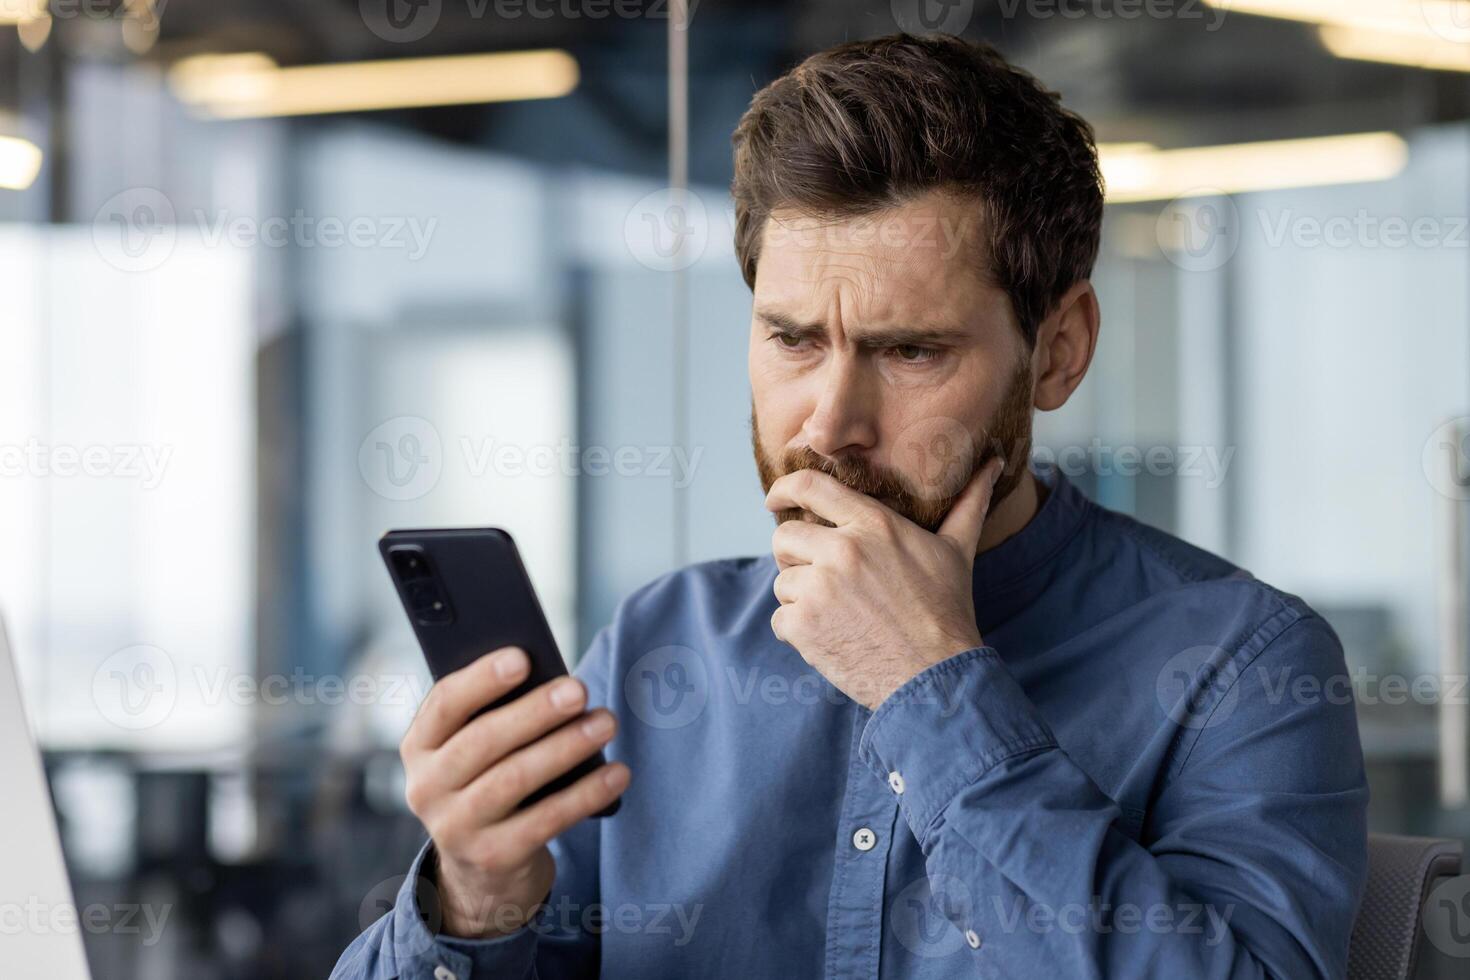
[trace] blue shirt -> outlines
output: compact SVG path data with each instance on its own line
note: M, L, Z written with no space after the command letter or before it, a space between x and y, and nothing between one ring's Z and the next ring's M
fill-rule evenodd
M628 763L634 776L616 817L584 822L551 843L559 870L549 900L528 928L490 941L437 936L421 919L413 890L430 847L420 854L392 910L349 946L333 976L347 978L739 978L1146 978L1341 978L1366 869L1366 784L1348 675L1335 632L1303 602L1178 539L1093 503L1053 469L1037 471L1051 492L1022 531L977 557L972 584L983 646L924 670L871 713L842 694L771 633L776 565L770 556L699 564L659 579L627 598L577 667L594 703L608 705L622 722L607 755Z

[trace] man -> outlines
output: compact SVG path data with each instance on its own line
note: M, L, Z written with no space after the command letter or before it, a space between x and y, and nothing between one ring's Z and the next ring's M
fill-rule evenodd
M517 685L528 667L520 651L501 650L435 685L402 743L410 805L432 836L392 909L344 953L337 975L368 978L772 977L1341 978L1366 867L1366 785L1352 704L1301 695L1346 674L1337 636L1306 604L1183 542L1091 503L1057 471L1029 465L1032 409L1058 409L1081 383L1098 339L1099 307L1089 279L1099 243L1101 185L1090 126L991 49L948 37L894 36L820 52L757 94L734 136L737 252L754 297L748 357L756 463L778 522L770 556L697 565L662 578L629 597L580 662L577 674L470 721L475 710ZM520 811L520 798L605 745L612 762L562 792ZM621 796L616 817L587 818Z

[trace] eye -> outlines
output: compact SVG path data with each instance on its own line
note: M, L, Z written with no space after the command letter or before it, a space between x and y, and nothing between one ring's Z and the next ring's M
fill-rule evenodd
M939 351L933 348L910 344L891 347L890 352L901 361L909 363L921 363L932 359L938 356Z
M775 333L770 338L778 343L778 345L787 349L796 349L800 348L803 342L803 338L795 334L785 333Z

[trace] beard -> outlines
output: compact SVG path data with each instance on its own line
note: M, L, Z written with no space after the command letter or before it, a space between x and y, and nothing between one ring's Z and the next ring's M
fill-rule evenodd
M1000 407L986 429L976 438L954 419L934 418L911 424L899 437L890 457L912 460L913 465L903 470L856 454L827 458L804 446L785 451L778 460L771 460L760 442L757 412L752 404L751 428L753 452L764 492L768 492L778 477L803 469L814 469L829 474L847 487L874 498L907 519L932 533L937 531L975 472L999 454L1007 462L992 494L992 508L1016 489L1025 473L1031 450L1033 397L1029 360L1023 358L1013 371ZM832 527L833 523L802 508L787 508L774 513L777 524L796 519Z

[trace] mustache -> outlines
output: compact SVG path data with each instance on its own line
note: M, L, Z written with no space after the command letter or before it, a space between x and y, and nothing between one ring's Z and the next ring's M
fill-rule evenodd
M910 491L897 474L886 467L879 466L859 457L828 458L817 453L808 447L800 447L786 451L782 460L785 474L804 469L817 470L833 477L851 489L875 498L896 498L909 495Z
M785 451L781 458L784 474L804 469L812 469L828 474L849 488L878 500L901 515L932 532L939 527L956 494L947 494L939 499L931 499L914 492L895 470L860 457L825 457L805 446ZM827 527L835 526L830 521L815 514L807 514L799 508L789 508L776 512L777 522L805 519ZM968 471L961 487L981 464L978 457L969 461Z

